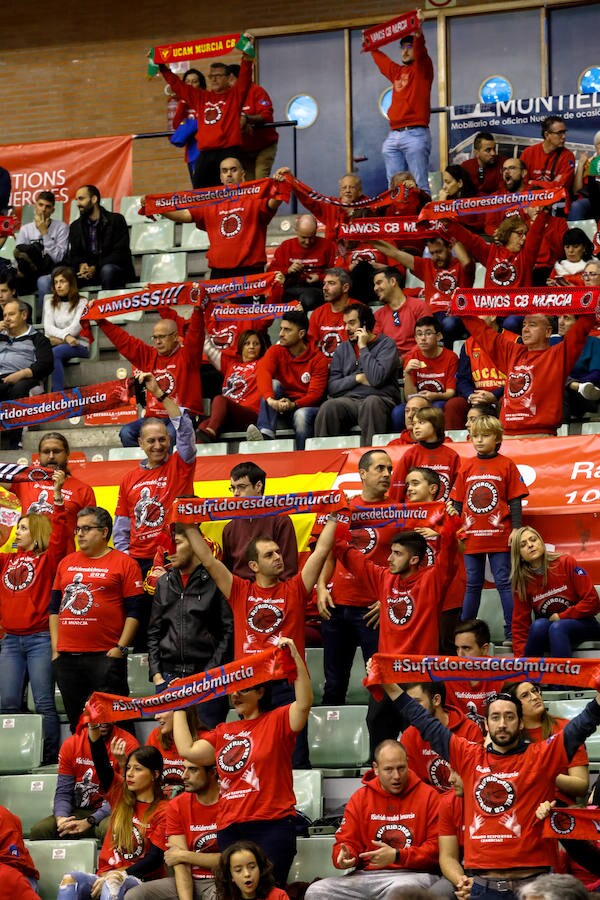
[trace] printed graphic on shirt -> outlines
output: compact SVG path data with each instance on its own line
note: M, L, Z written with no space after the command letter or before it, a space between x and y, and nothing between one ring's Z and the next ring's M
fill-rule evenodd
M225 101L214 101L210 102L207 102L204 107L204 123L208 125L213 125L220 121L222 117L225 104Z
M133 847L132 852L121 852L119 848L114 847L113 852L108 861L109 865L116 868L123 861L127 861L135 859L141 856L144 850L144 833L142 824L134 818L132 825Z
M31 503L27 511L27 514L51 515L53 511L53 506L49 499L49 494L48 490L41 490L36 501Z
M514 371L509 374L507 385L507 391L510 397L517 398L521 397L529 391L531 387L533 378L530 371L522 367L517 366Z
M17 591L24 590L30 586L35 576L35 568L31 560L25 559L20 559L14 562L9 562L3 580L5 587L13 591Z
M434 287L439 291L445 294L451 294L458 286L457 280L451 272L446 270L443 270L437 274L434 281Z
M236 236L242 230L242 220L240 216L234 213L230 213L222 218L220 225L220 233L226 238L231 238Z
M494 774L490 774L483 777L475 787L475 797L481 809L488 815L498 815L504 813L511 808L515 801L516 797L515 791L511 782Z
M93 594L91 590L91 585L87 585L83 583L83 573L75 573L71 582L65 586L60 606L60 613L68 611L77 616L83 616L87 614L93 605Z
M278 629L283 619L283 611L276 606L267 602L259 602L250 612L248 616L248 623L251 628L256 631L265 634L270 634Z
M318 345L322 353L329 358L333 357L335 351L342 341L341 333L337 330L324 330Z
M494 483L488 479L476 482L469 487L466 497L467 506L473 512L477 514L487 514L496 508L498 503L498 491Z
M514 265L508 261L505 260L499 261L492 267L490 274L490 278L493 283L504 287L509 286L515 282L517 275Z
M398 849L406 848L411 846L413 842L413 837L409 828L400 823L387 823L379 828L375 835L375 839Z
M100 789L99 784L93 781L95 773L94 767L89 767L85 772L81 780L75 783L73 791L74 803L75 808L88 808L92 805L94 798L98 796Z
M152 496L149 488L146 487L141 489L140 498L134 506L134 518L136 530L145 527L155 528L161 526L165 519L165 510L159 500L156 496Z
M392 624L398 626L404 626L409 622L414 612L414 605L413 600L409 593L402 593L393 587L392 592L392 596L388 597L386 601L388 617Z

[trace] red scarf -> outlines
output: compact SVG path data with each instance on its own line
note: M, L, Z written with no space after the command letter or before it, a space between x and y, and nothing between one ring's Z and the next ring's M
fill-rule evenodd
M363 40L361 50L363 52L367 52L388 44L395 40L399 40L420 30L421 25L416 13L416 9L395 18L386 21L385 23L363 30Z
M521 192L509 194L501 194L442 201L432 201L426 204L418 215L420 220L430 220L453 218L505 210L514 208L518 209L526 207L544 207L565 199L566 195L564 188L554 188L548 187L542 190Z
M494 315L505 316L509 314L527 315L537 314L559 315L563 313L592 315L596 310L600 296L600 288L572 287L554 287L522 288L499 289L477 288L470 289L458 288L454 290L451 302L451 313L455 315L466 315L485 316Z
M74 388L14 401L4 401L0 406L0 430L18 428L27 425L84 415L88 413L111 409L124 405L132 394L132 379L124 379L78 388Z

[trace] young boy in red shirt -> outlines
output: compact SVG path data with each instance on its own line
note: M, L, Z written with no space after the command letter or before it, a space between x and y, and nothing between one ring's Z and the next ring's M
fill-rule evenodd
M442 489L436 499L442 501L447 500L459 470L460 460L458 453L446 445L444 412L436 407L417 410L414 414L412 432L417 443L404 454L394 468L390 493L390 499L394 501L403 501L406 493L405 479L409 469L416 467L426 467L438 473Z

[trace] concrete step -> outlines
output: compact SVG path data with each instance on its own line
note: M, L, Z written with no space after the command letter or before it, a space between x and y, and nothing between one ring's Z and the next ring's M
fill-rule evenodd
M77 425L72 425L70 420L61 420L54 423L46 423L44 428L35 431L28 429L23 433L23 450L27 452L37 451L38 445L45 433L49 433L54 431L65 432L72 450L82 450L89 457L89 452L101 452L107 448L120 446L119 435L119 426L101 426L93 427L81 425L81 419Z
M109 358L90 361L91 360L80 360L79 364L65 366L65 383L67 387L75 387L98 384L103 382L115 380L117 376L117 369L125 369L130 376L131 372L131 365L126 361L120 358Z

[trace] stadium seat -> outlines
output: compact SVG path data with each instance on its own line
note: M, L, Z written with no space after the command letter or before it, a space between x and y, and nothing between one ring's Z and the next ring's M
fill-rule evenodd
M361 648L357 648L352 665L346 700L346 704L357 705L367 705L370 694L364 686L362 682L366 675L366 670Z
M186 281L187 271L186 255L182 253L170 252L172 253L164 253L144 255L142 259L140 282L144 283L151 283L182 282Z
M405 288L420 288L424 286L424 283L418 278L415 275L411 270L407 269L406 274Z
M356 775L359 769L367 764L369 753L369 740L366 722L367 706L342 706L340 707L320 707L311 709L308 722L308 736L311 762L314 767L326 769L327 776L347 776Z
M566 719L571 719L584 709L589 702L589 698L580 698L576 699L548 701L548 712L553 716Z
M565 437L569 435L569 426L566 424L562 424L557 430L557 436Z
M582 424L581 435L587 435L600 434L600 421L592 421L590 422L585 422Z
M360 434L352 434L350 435L343 435L328 437L319 437L307 438L305 446L305 450L339 449L356 448L360 447Z
M288 875L288 884L296 881L303 882L310 882L317 878L339 875L339 871L333 866L332 857L332 850L335 840L334 835L323 835L297 839L297 851Z
M194 223L183 223L181 237L181 250L188 252L199 251L204 251L210 248L210 243L207 232L197 228Z
M0 249L0 257L9 260L13 260L13 256L16 243L16 238L13 236L8 236L4 244Z
M159 251L171 251L175 242L175 223L165 219L153 222L139 221L132 225L130 246L132 254L141 254Z
M259 453L286 452L293 452L295 449L295 443L294 439L274 439L276 440L254 441L243 441L239 443L238 454L246 454L253 455Z
M23 834L27 837L34 824L51 814L58 774L43 774L38 772L33 774L11 775L0 776L0 804L9 809L22 820Z
M481 263L477 262L476 264L474 281L473 288L480 288L484 287L486 273L486 269Z
M138 654L134 653L129 655L127 659L127 674L130 696L135 697L144 697L152 695L155 689L149 679L148 657L147 653Z
M294 232L296 216L292 215L275 215L268 224L266 239L267 246L272 247L276 247L285 240L294 237Z
M206 456L227 455L227 442L213 442L215 443L197 444L196 449L197 456Z
M143 459L146 455L140 447L113 447L108 449L108 460L126 460Z
M0 716L0 774L6 774L27 773L41 764L42 752L43 717L36 714L16 714Z
M88 839L62 841L26 841L26 845L40 873L40 879L38 883L38 890L42 900L55 900L59 883L64 875L72 871L95 872L97 861L97 841Z
M134 196L126 196L121 198L120 212L124 217L128 225L132 225L135 223L142 221L150 221L152 220L142 218L138 213L140 206L141 195L136 195Z
M486 621L489 625L492 639L496 644L501 645L504 639L504 623L502 607L498 593L495 589L487 589L483 588L481 601L478 613L478 617Z
M27 205L22 208L21 225L32 223L34 220L35 209L34 205ZM64 221L64 201L55 201L55 209L52 218L59 221Z
M324 684L323 647L307 647L305 653L306 664L311 678L311 684L313 691L314 699L313 703L318 706L322 701Z
M386 446L391 441L398 437L398 433L381 433L373 435L372 444L373 447L377 447Z
M597 230L597 226L596 222L593 218L591 219L570 221L568 224L569 228L573 228L577 227L584 231L584 232L592 242Z
M465 340L455 340L453 343L453 348L452 346L453 352L457 355L459 355L462 348L465 343Z
M141 746L145 745L151 732L157 727L157 722L153 719L136 720L134 723L135 736Z
M322 772L318 769L310 770L297 770L293 771L293 787L296 798L296 808L309 818L313 822L322 817L323 799Z
M462 429L460 430L449 430L446 432L447 436L451 438L452 441L457 442L463 442L467 440L468 433L466 429Z
M434 171L428 173L428 179L430 191L432 199L436 199L442 187L442 175L441 171Z

